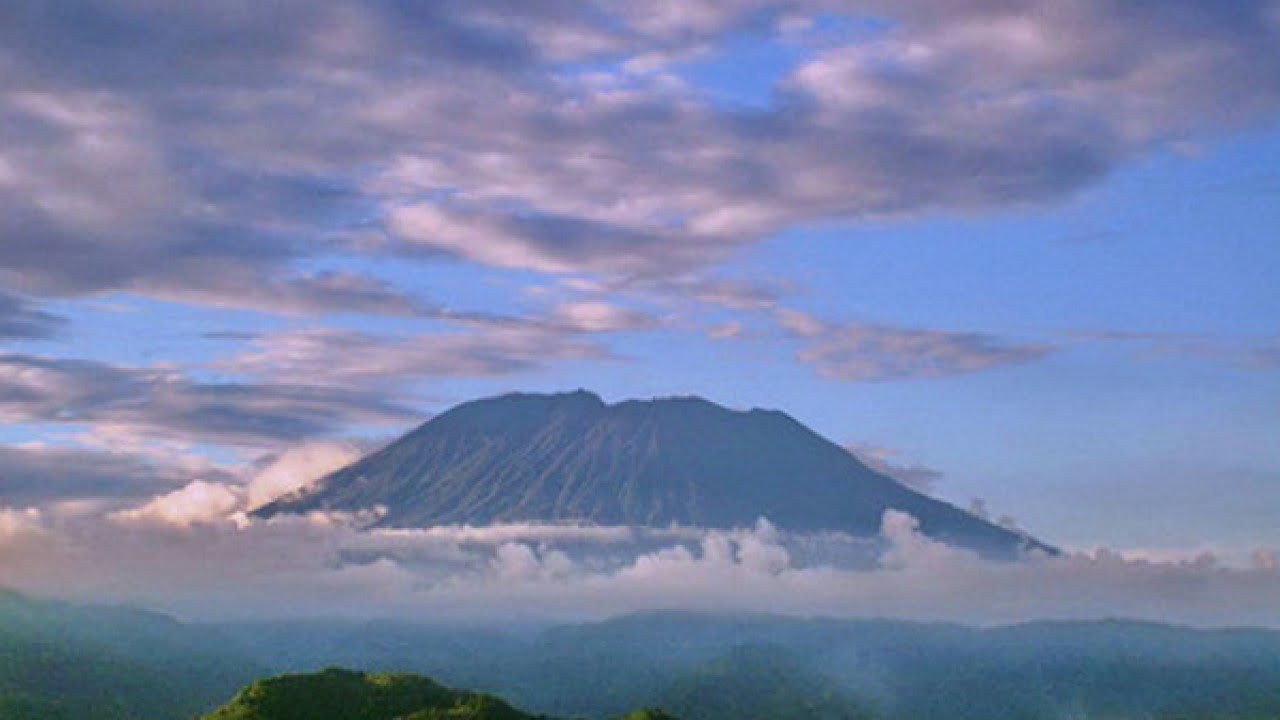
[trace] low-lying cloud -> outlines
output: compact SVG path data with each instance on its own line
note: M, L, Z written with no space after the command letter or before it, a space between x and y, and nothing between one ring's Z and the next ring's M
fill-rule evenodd
M1034 555L1018 562L994 562L926 538L911 515L886 512L880 538L870 541L835 534L797 536L761 520L755 527L738 529L598 527L531 524L413 529L368 528L369 516L318 514L258 520L243 515L243 494L204 482L113 517L12 509L0 510L0 567L5 567L4 583L22 590L86 600L136 603L198 618L313 616L403 617L434 621L582 620L653 608L760 611L806 615L885 617L999 623L1045 618L1094 618L1119 616L1207 625L1280 625L1280 576L1273 549L1259 549L1251 566L1232 566L1211 555L1158 559L1108 550L1068 552L1058 557Z
M358 459L362 453L354 443L336 442L310 442L264 458L246 478L229 478L222 480L197 479L169 492L156 495L141 505L112 512L107 518L117 523L132 526L187 528L200 524L215 524L228 521L241 526L250 523L246 513L288 494L307 487L318 479Z

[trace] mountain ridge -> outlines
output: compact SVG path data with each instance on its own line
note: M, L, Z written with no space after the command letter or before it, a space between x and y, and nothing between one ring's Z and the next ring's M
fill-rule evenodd
M877 536L885 510L911 513L929 536L994 556L1013 557L1028 549L1055 552L1049 546L917 492L861 463L856 457L783 411L766 409L733 410L693 395L607 403L594 393L581 389L562 393L511 393L467 402L441 413L379 450L297 492L256 509L257 516L325 510L352 511L386 508L378 524L394 527L512 522L581 522L600 525L750 527L762 516L785 530L801 532L840 531L863 537Z
M1066 717L1212 718L1238 720L1280 717L1280 629L1205 627L1135 620L1043 620L991 627L935 622L662 610L638 612L602 620L516 631L508 625L474 628L433 626L428 615L412 621L332 619L201 624L126 607L88 606L0 591L0 720L187 720L211 711L256 678L348 667L371 673L420 674L463 694L497 696L508 704L450 702L411 713L462 720L474 711L492 713L500 708L564 718L613 718L639 707L660 707L686 720L835 720L846 716L906 720L946 717L961 720L1049 720ZM625 720L660 720L664 715L640 713ZM323 715L301 714L305 720L322 720Z

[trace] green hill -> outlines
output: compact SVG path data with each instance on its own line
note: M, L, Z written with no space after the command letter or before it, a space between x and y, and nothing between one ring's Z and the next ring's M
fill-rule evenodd
M701 666L675 681L661 696L661 704L692 720L720 720L727 717L742 720L867 720L874 715L865 704L853 698L834 681L816 672L808 670L783 647L771 645L737 646L723 656Z
M551 720L523 712L494 696L448 688L425 677L407 674L373 674L341 669L328 669L317 673L284 675L255 682L239 692L228 704L206 716L203 720ZM659 711L641 710L619 720L673 720Z
M207 629L185 625L162 615L122 608L82 606L30 598L8 591L0 591L0 720L182 720L207 710L237 687L263 672L254 662L225 648L227 640Z
M663 612L638 614L598 623L534 631L428 626L386 621L318 621L197 626L150 612L40 600L0 591L0 720L190 720L204 715L258 677L338 666L418 675L366 675L338 671L257 681L211 718L446 720L522 720L541 716L670 720L664 713L631 709L661 707L687 720L858 720L870 716L887 720L1048 720L1066 717L1241 720L1280 719L1280 632L1264 630L1201 630L1135 622L1046 622L986 629L934 624ZM451 690L447 686L472 688L487 694Z

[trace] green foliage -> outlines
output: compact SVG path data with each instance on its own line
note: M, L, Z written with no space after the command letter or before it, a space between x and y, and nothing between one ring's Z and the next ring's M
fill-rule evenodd
M992 629L883 621L806 620L761 616L650 613L538 633L433 627L391 622L317 622L200 626L145 612L40 601L0 592L0 720L192 720L267 672L303 672L334 665L411 671L492 694L456 691L418 675L330 671L256 681L208 719L225 720L529 720L535 717L497 698L506 698L537 712L569 717L670 720L661 710L626 712L635 707L661 707L689 720L932 720L1047 720L1066 717L1243 720L1280 720L1280 633L1262 630L1207 631L1133 622L1040 623Z
M841 689L835 681L806 669L783 648L776 646L744 646L733 649L724 656L702 666L677 681L663 694L661 704L692 720L721 720L728 717L737 720L864 720L873 716L865 706Z
M1137 622L1044 622L1004 628L981 629L942 624L662 612L638 614L598 623L561 627L542 632L501 634L396 623L310 623L272 632L272 626L250 625L224 629L239 638L255 638L254 655L277 672L309 670L332 665L412 671L507 698L522 707L559 716L600 718L621 715L635 707L660 707L689 720L738 720L755 717L856 717L870 713L889 720L1054 720L1066 717L1243 720L1280 720L1280 633L1264 630L1200 630Z
M225 649L226 640L206 631L185 626L163 616L126 609L81 607L62 603L33 600L11 592L0 592L0 720L184 720L212 706L236 687L262 671L257 665Z
M660 710L652 709L643 709L628 714L616 719L619 720L675 720L673 717Z
M425 677L406 674L372 674L332 668L317 673L285 675L253 683L235 696L230 703L206 716L203 720L551 720L523 712L492 695L449 689ZM648 710L634 713L621 720L674 720L661 712Z

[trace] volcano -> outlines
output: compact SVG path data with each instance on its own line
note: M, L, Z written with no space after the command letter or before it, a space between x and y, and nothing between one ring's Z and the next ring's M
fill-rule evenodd
M694 396L606 403L594 393L580 391L552 394L514 393L465 403L439 415L385 447L295 493L257 509L258 516L315 511L357 511L379 508L381 526L406 528L456 524L482 525L517 522L646 526L747 527L763 517L787 532L836 531L864 537L877 536L884 513L890 509L912 514L929 537L991 556L1014 557L1029 549L1054 550L1040 542L915 491L863 464L857 457L779 410L732 410Z

